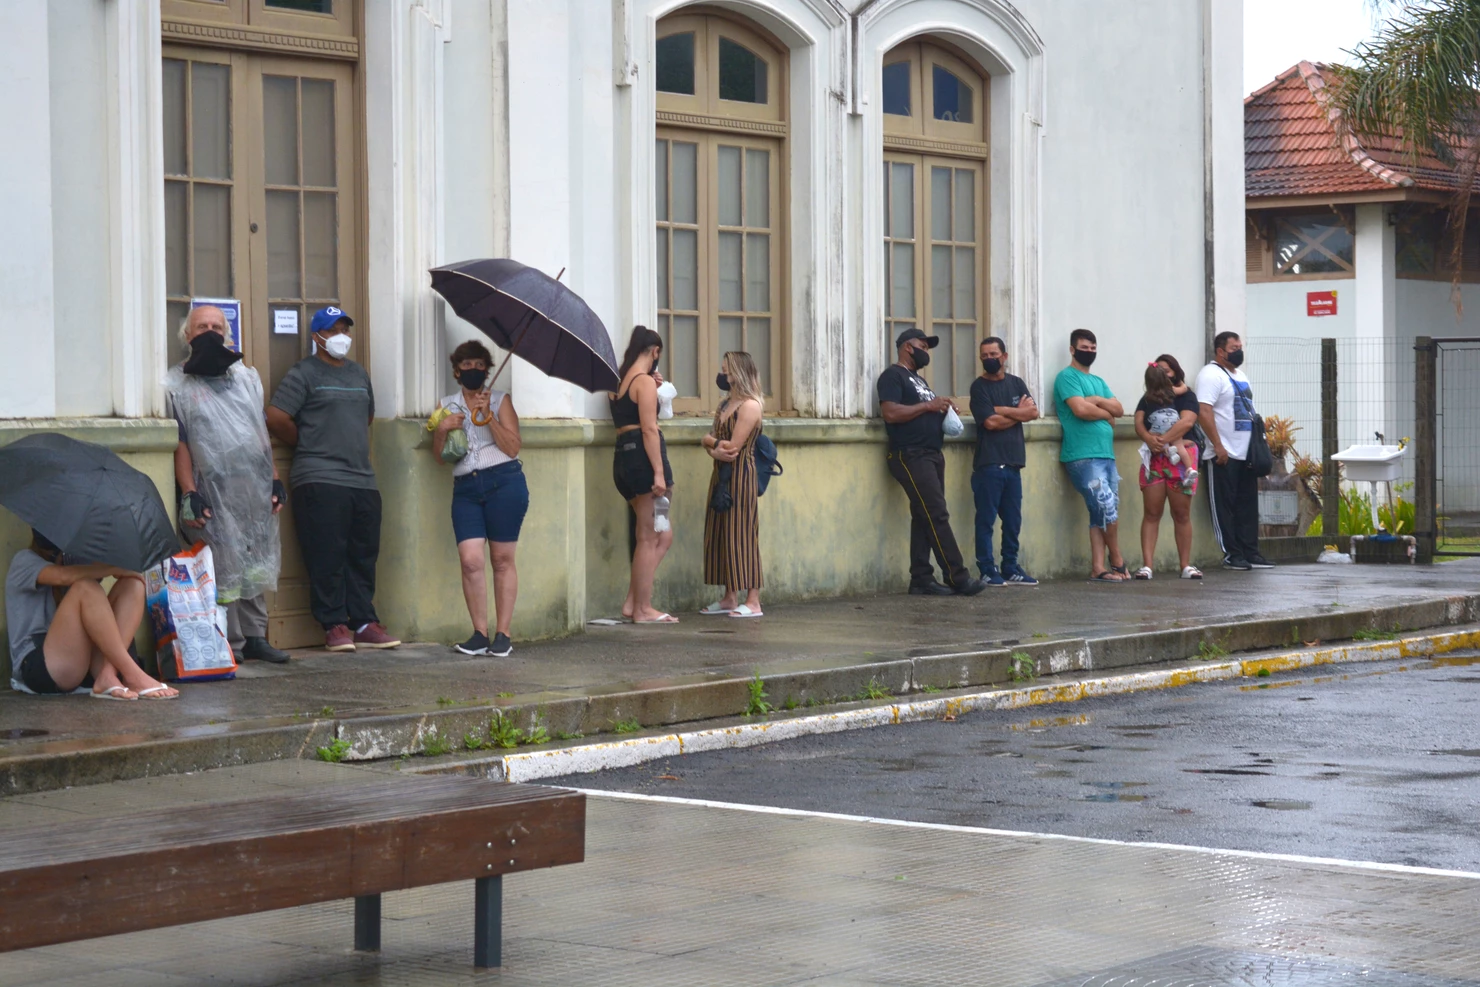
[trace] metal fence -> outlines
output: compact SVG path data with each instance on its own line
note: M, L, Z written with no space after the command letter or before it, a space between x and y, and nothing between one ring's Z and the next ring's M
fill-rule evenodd
M1337 450L1360 444L1396 444L1414 433L1414 361L1411 341L1386 338L1335 339L1337 396L1336 400ZM1275 415L1291 419L1298 431L1295 435L1295 457L1307 455L1317 462L1322 462L1322 339L1263 336L1248 336L1244 341L1249 358L1244 371L1250 376L1257 410L1267 419ZM1403 480L1411 484L1415 474L1412 455L1403 457Z

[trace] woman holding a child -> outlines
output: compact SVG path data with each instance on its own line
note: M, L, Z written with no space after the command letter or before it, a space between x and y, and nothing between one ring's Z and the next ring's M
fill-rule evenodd
M1200 450L1195 429L1199 411L1197 397L1186 384L1183 370L1175 357L1164 353L1146 368L1145 393L1135 409L1135 430L1142 440L1140 482L1143 498L1141 537L1143 564L1133 575L1137 580L1150 580L1160 523L1165 509L1170 508L1183 579L1202 579L1203 573L1191 563L1192 536L1191 503L1197 488Z

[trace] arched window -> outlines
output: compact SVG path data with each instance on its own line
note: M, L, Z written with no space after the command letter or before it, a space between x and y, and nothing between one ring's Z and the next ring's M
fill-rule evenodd
M965 398L978 371L976 342L987 333L987 290L987 79L980 70L936 42L912 41L893 48L883 59L881 84L884 142L883 206L886 349L892 355L894 338L906 327L917 326L942 340L925 376L938 394Z
M712 378L724 351L745 350L754 357L765 384L768 408L782 407L784 350L781 329L783 302L784 211L781 179L785 149L785 63L781 47L754 30L722 16L678 15L660 21L656 51L657 133L655 164L657 331L665 338L663 374L679 389L676 411L709 412L723 399Z

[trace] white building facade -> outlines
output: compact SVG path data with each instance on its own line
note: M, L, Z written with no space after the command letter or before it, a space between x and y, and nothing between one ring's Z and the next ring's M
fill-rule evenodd
M902 326L920 324L945 340L930 369L937 392L966 397L982 336L1000 336L1043 407L1074 327L1100 335L1100 373L1133 406L1146 362L1168 350L1194 368L1218 329L1244 330L1241 0L714 0L40 0L0 7L1 124L11 139L0 188L7 233L0 256L0 438L61 427L122 449L168 484L161 377L177 355L172 328L194 297L240 299L243 351L269 387L307 350L307 314L332 301L357 318L356 352L376 385L376 464L386 499L386 553L420 589L395 590L382 565L382 611L429 637L461 631L458 607L427 603L427 593L456 585L444 486L415 425L452 386L445 354L476 332L447 311L429 287L428 268L477 256L509 256L563 277L605 321L619 354L633 325L658 327L683 414L670 429L688 529L697 526L708 465L696 445L719 398L711 380L724 350L750 350L768 378L768 424L789 470L762 518L773 598L902 586L909 523L885 472L873 385ZM524 581L529 634L571 630L621 596L623 506L610 489L605 402L513 361L511 390L523 420L536 502L528 530L549 570ZM1080 518L1056 467L1052 423L1033 431L1039 503L1025 530L1025 561L1048 574L1081 565ZM951 463L957 538L970 545L969 448L963 444ZM285 579L274 634L292 644L303 616L301 583ZM673 604L701 599L696 562L659 580ZM837 546L823 560L792 557L813 537ZM24 534L13 524L0 530L8 549Z

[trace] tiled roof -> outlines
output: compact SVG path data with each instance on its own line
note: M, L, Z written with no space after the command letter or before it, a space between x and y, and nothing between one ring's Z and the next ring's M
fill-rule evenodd
M1244 99L1246 197L1289 196L1392 191L1406 187L1451 192L1455 186L1455 171L1433 154L1421 155L1416 162L1400 149L1396 140L1358 141L1353 135L1339 136L1337 125L1341 112L1330 105L1325 65L1304 60Z

